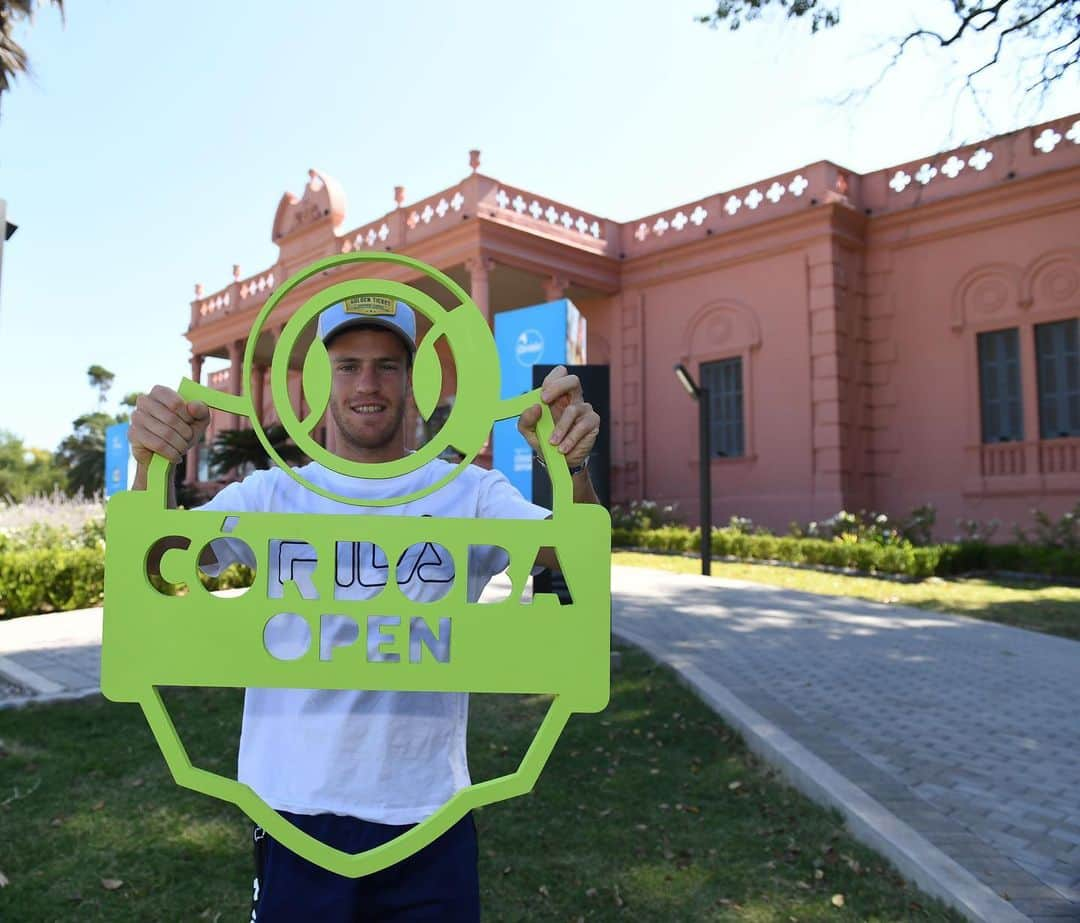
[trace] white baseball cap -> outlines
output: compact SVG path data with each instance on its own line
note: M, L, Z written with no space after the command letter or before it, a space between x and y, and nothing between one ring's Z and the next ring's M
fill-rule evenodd
M320 313L318 326L319 336L327 344L333 337L347 329L358 327L380 327L396 333L406 344L411 358L416 352L416 321L414 311L403 302L379 295L356 295L335 303Z

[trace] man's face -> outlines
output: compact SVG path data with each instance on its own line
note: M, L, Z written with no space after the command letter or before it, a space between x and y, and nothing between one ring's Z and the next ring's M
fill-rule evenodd
M387 330L368 327L347 330L333 338L328 345L332 374L330 409L339 434L338 454L355 461L368 462L391 461L405 455L403 425L407 397L410 392L410 373L407 348L399 336Z

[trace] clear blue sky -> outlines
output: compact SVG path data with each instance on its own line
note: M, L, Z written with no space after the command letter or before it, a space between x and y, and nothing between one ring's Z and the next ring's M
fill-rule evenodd
M544 3L398 1L162 3L68 1L66 26L48 6L19 35L35 70L0 100L0 192L19 231L5 249L0 319L0 427L50 449L69 431L72 418L96 404L84 371L97 362L116 372L113 398L160 381L174 386L188 370L187 320L196 280L214 290L229 282L234 261L247 274L274 264L270 225L282 192L300 192L310 166L340 179L348 199L347 227L354 227L390 209L394 184L405 184L409 201L446 187L468 173L467 150L483 149L483 172L607 217L626 220L824 158L863 172L1080 109L1076 79L1041 101L1021 98L1014 89L1015 62L1006 61L978 113L970 103L955 105L957 69L939 56L911 55L864 104L842 107L835 100L877 74L886 59L878 44L912 25L948 21L946 0L845 3L842 27L811 39L805 26L773 20L734 33L711 30L693 21L710 0L548 0Z

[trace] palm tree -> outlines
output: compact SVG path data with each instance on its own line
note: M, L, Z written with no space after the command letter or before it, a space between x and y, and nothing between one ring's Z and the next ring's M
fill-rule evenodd
M89 383L98 390L99 394L98 400L99 407L103 407L106 402L108 393L112 385L116 375L106 368L97 364L89 366L87 372Z
M251 468L265 469L270 467L270 458L253 429L246 428L234 430L225 430L216 437L210 451L209 464L219 472L238 470L242 472ZM264 429L267 439L281 458L289 465L299 464L307 460L305 454L291 441L284 427L278 422Z
M61 442L56 454L56 462L66 470L68 492L74 495L81 494L90 497L101 493L104 489L106 428L118 421L115 416L99 411L80 416L73 423L74 432Z
M10 88L11 80L20 73L25 73L28 69L28 60L24 49L13 38L15 24L23 20L32 20L35 7L39 4L34 0L0 0L0 96ZM52 4L58 9L63 19L63 0L51 0Z

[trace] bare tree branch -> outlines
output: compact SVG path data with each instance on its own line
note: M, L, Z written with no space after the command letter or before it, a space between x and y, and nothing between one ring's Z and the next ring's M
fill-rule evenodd
M1070 68L1080 63L1080 32L1063 43L1048 51L1044 57L1041 78L1025 90L1031 92L1038 89L1043 97L1051 85L1056 81ZM1056 71L1048 73L1047 68L1054 54L1068 49L1071 45L1077 45L1077 49L1069 59L1062 65L1057 66Z
M1006 48L1021 47L1032 41L1051 47L1042 52L1038 80L1025 89L1026 94L1037 90L1044 96L1050 86L1069 73L1080 74L1080 0L950 0L956 22L951 30L917 28L887 43L893 50L878 76L866 86L854 89L840 100L841 104L864 101L883 81L903 58L912 44L925 41L940 49L967 47L973 35L995 35L993 53L965 75L961 92L968 93L980 108L977 83L984 74L1002 61ZM731 29L737 29L742 22L756 20L773 0L714 0L716 8L712 15L700 18L714 27L725 21ZM839 24L839 9L819 7L818 0L775 0L789 18L811 17L811 32Z

